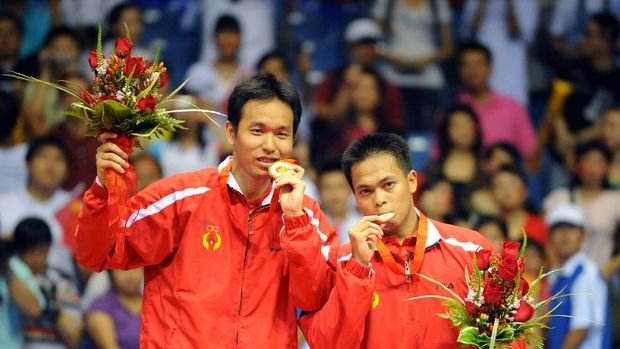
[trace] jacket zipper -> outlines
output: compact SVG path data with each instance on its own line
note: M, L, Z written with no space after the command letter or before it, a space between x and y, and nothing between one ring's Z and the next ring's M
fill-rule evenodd
M248 226L247 227L247 231L248 235L247 235L243 262L241 282L239 298L238 315L238 321L240 321L241 315L242 306L243 298L243 286L245 271L249 247L251 228L251 220L252 212L248 216L247 222ZM237 346L239 342L239 327L237 325L236 331L235 342Z
M243 298L243 285L245 273L245 269L247 262L250 241L250 237L252 230L252 216L258 211L267 206L261 206L253 211L248 215L247 224L247 235L245 248L244 255L242 273L239 299L238 314L238 321L240 321L241 315L242 306ZM235 344L238 345L239 341L239 328L238 325L236 329L235 340Z

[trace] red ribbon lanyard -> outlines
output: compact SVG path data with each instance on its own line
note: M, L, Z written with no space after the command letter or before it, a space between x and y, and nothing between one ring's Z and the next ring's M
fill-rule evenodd
M413 262L409 272L403 271L394 258L394 257L388 247L384 244L382 240L377 240L376 247L385 265L393 272L399 275L408 276L418 272L422 263L425 251L428 232L428 222L426 217L420 212L418 226Z

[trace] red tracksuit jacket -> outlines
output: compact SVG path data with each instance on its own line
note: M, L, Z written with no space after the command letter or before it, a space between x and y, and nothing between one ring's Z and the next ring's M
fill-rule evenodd
M292 218L283 217L280 206L265 224L272 193L260 203L255 204L245 201L232 174L228 180L231 208L223 202L218 183L218 169L207 169L201 171L177 175L161 180L132 197L130 207L137 208L126 220L130 233L122 235L116 227L108 228L107 189L95 183L85 194L77 232L77 258L80 264L92 270L144 267L145 281L142 315L141 348L297 348L296 308L318 310L328 295L321 287L330 273L326 260L331 244L336 244L336 235L316 203L307 196L304 201L306 215ZM116 244L124 245L124 252L120 254Z
M412 297L427 295L438 295L451 297L449 293L435 283L416 276L400 276L389 270L376 252L371 261L372 271L350 259L350 244L341 247L332 260L337 256L335 284L327 302L320 311L303 315L300 319L300 325L312 349L336 349L361 348L375 349L388 348L461 349L461 344L456 342L458 331L451 322L436 315L447 311L442 300L434 299L407 300ZM463 297L467 295L465 269L472 270L473 253L480 248L492 249L490 243L478 233L468 229L429 220L426 249L419 273L429 276ZM393 237L384 237L384 241L397 260L404 265L404 260L411 262L415 243L413 238L404 239L402 246Z

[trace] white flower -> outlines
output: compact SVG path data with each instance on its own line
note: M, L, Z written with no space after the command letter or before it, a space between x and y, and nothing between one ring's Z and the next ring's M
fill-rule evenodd
M107 71L108 67L108 63L107 60L104 60L102 65L99 65L96 69L98 75L104 75Z

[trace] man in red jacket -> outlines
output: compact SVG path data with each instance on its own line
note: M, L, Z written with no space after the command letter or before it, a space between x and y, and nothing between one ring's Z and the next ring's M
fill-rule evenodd
M97 180L85 194L77 235L77 259L83 266L95 270L115 268L127 269L144 266L145 281L141 341L141 348L297 348L296 306L306 310L317 310L328 297L321 286L329 275L326 261L331 245L336 243L335 234L316 202L304 195L303 168L296 166L273 182L267 170L271 164L290 155L301 112L299 97L292 84L277 81L272 75L257 75L236 87L229 98L226 134L234 153L218 167L164 178L133 196L128 204L132 211L127 217L119 217L121 224L109 226L110 205L104 172L110 168L123 174L128 167L127 154L109 140L116 136L107 134L97 153Z
M343 155L342 165L363 217L349 232L351 243L338 249L331 259L335 269L332 292L322 310L301 316L300 324L311 347L316 349L329 348L345 349L350 348L461 348L456 341L459 332L450 321L436 315L448 311L441 300L432 298L408 301L412 297L430 295L450 296L443 286L463 297L467 294L465 268L471 269L473 253L481 248L492 249L490 243L477 232L427 219L414 205L413 194L417 188L417 173L412 169L407 143L400 136L379 133L366 136L352 144ZM418 277L415 273L423 274L435 279L437 283Z

